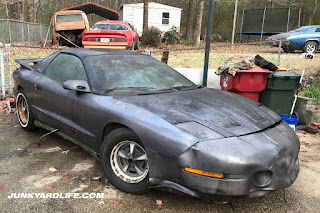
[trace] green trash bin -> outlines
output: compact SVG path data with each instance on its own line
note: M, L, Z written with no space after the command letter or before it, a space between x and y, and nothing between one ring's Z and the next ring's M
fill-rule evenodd
M267 80L266 89L261 92L259 102L265 106L269 108L278 114L289 114L293 103L295 91L299 88L300 75L293 72L278 71L274 71L273 74L268 75Z

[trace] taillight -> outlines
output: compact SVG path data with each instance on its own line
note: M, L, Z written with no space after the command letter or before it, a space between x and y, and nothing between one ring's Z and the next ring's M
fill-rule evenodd
M94 37L86 37L82 40L85 41L98 41L98 38Z
M116 42L126 42L128 41L124 38L113 38L113 41Z

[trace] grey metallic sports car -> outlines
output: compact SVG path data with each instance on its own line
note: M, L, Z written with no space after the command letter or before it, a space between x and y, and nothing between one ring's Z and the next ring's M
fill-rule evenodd
M204 198L220 195L257 197L292 185L297 177L299 169L298 155L300 142L293 130L276 114L261 104L232 93L201 87L196 85L167 65L149 56L131 51L115 50L74 49L56 52L44 59L32 59L16 60L22 66L13 72L17 107L17 116L23 129L34 130L36 126L51 131L57 129L57 133L82 147L100 161L107 179L117 188L125 192L139 194L147 192L150 187L169 187L197 197Z

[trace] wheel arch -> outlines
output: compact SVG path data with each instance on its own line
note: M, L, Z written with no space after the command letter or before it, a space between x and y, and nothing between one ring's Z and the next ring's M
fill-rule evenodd
M101 142L102 141L103 143L103 141L107 135L111 132L116 129L123 128L127 128L134 132L132 129L127 126L120 123L113 122L108 124L104 127L102 134Z
M311 39L307 40L304 44L305 44L310 41L315 41L319 46L320 42L320 41L315 39Z
M17 87L17 92L22 89L24 89L23 86L19 85Z

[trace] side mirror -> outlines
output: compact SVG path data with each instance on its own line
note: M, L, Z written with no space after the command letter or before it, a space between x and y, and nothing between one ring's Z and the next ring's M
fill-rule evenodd
M81 92L90 93L91 91L87 82L88 81L78 80L69 80L64 82L63 81L62 87L65 89L75 91Z

